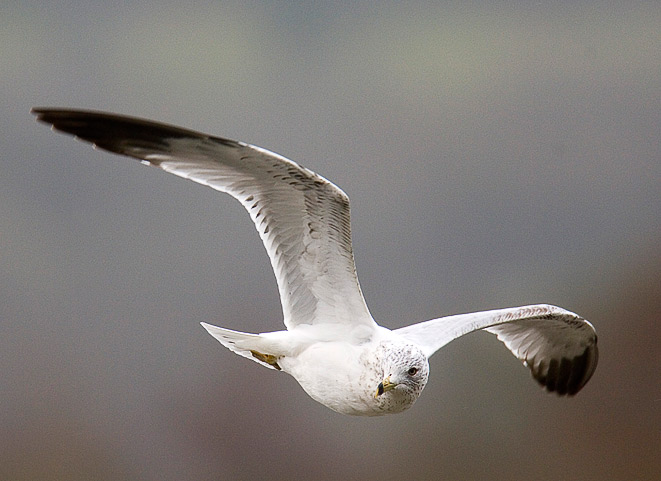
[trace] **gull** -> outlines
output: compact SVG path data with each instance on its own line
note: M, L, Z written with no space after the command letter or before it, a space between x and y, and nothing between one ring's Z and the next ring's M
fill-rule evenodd
M446 316L392 330L377 324L369 312L357 279L351 240L349 198L341 189L321 176L278 154L256 146L153 121L98 111L52 108L33 108L38 120L51 125L53 130L68 133L103 150L137 159L141 162L228 194L238 200L249 213L268 253L278 286L286 330L255 334L236 331L201 323L206 330L225 347L268 368L291 374L312 399L339 413L351 415L374 416L403 412L415 403L428 381L430 356L451 341L473 331L484 330L493 334L531 371L533 377L548 391L563 395L575 395L591 378L598 361L597 336L592 324L577 314L556 306L541 304Z

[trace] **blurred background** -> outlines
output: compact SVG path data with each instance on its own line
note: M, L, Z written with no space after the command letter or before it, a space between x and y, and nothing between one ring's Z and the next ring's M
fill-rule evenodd
M69 2L4 2L0 8L0 377L0 478L10 480L374 479L653 480L661 473L661 146L661 11L657 2L387 2L154 2ZM62 106L107 110L159 120L259 145L292 158L340 185L351 197L355 256L363 291L374 317L390 329L448 314L543 302L560 305L591 319L599 334L600 364L591 382L574 398L564 399L542 392L526 370L492 335L478 332L450 344L431 359L431 380L416 406L403 414L377 419L343 417L312 401L292 378L231 354L201 329L200 320L253 333L283 328L278 293L268 259L246 212L228 196L50 132L28 113L32 106Z

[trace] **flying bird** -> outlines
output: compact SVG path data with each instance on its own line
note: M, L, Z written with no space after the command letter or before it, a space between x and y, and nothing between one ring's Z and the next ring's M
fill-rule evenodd
M597 337L593 326L579 315L559 307L542 304L447 316L391 330L377 324L368 310L357 279L351 242L349 198L341 189L321 176L280 155L252 145L152 121L104 112L51 108L33 108L38 120L51 125L54 130L68 133L101 149L140 160L144 163L231 195L248 211L266 248L277 280L286 330L256 334L240 332L202 323L203 327L225 347L268 368L285 372L293 376L310 397L337 412L350 415L374 416L402 412L414 404L428 381L430 356L452 340L477 330L492 332L532 372L532 376L547 390L562 395L574 395L587 383L595 370L598 360Z

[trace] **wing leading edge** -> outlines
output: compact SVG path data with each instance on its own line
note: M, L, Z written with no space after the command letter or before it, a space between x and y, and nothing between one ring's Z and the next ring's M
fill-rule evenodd
M598 358L597 337L593 326L586 320L574 313L555 306L545 305L526 306L486 311L449 316L420 323L395 330L395 333L420 346L428 357L452 340L474 331L482 329L494 334L505 344L508 349L530 369L534 378L549 391L562 395L574 395L588 382L597 366Z
M331 323L360 324L376 327L361 292L356 274L351 241L349 199L343 191L322 177L275 153L247 144L152 121L102 112L65 109L34 108L38 120L51 125L54 130L71 134L104 150L139 159L166 171L229 194L241 202L251 216L266 248L277 279L285 322L288 329L300 324Z

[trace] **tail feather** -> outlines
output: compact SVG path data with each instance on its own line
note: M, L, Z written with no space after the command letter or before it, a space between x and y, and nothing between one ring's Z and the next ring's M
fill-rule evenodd
M201 325L216 339L224 346L239 355L245 357L271 369L281 370L277 362L277 356L263 352L263 338L258 334L246 333L218 327L202 322Z

